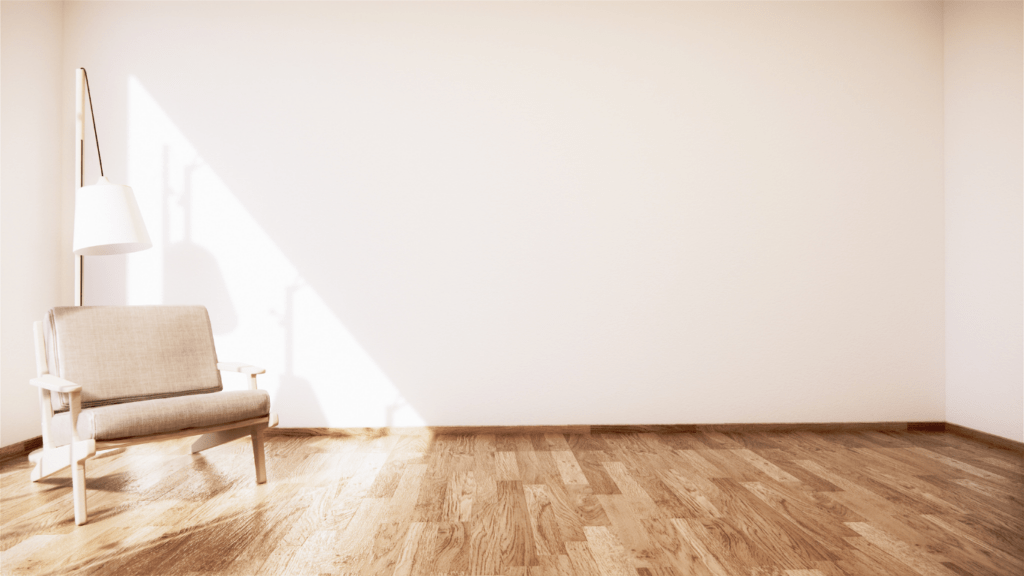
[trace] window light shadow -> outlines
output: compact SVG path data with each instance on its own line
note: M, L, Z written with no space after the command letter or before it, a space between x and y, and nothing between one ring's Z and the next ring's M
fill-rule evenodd
M421 417L320 297L177 127L139 80L131 75L128 82L128 173L155 248L128 256L126 267L126 302L131 305L158 304L204 304L210 311L219 359L252 363L268 369L260 379L260 386L271 393L274 410L279 413L282 427L367 427L424 425ZM245 389L243 378L225 378L225 389Z

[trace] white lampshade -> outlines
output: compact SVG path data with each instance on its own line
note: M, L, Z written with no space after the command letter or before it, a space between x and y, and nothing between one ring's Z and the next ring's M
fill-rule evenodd
M96 184L79 188L76 195L73 250L76 255L110 255L134 252L151 248L152 244L132 190L129 186L110 183L104 176Z

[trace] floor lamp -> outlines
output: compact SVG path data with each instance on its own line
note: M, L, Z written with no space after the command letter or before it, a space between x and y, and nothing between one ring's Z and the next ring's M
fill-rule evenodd
M148 249L152 245L132 189L128 186L109 182L104 175L87 73L84 68L78 68L76 79L76 190L73 249L75 256L75 306L81 306L83 298L84 256L122 254ZM85 101L87 95L100 170L100 179L94 186L83 186L83 163L85 124Z

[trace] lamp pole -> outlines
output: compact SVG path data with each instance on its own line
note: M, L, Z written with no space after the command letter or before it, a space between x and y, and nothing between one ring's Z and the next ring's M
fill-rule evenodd
M75 167L75 192L84 185L83 178L83 159L85 123L84 117L85 99L85 72L84 68L77 68L76 73L76 144ZM74 306L82 306L84 265L84 256L75 254L74 283Z

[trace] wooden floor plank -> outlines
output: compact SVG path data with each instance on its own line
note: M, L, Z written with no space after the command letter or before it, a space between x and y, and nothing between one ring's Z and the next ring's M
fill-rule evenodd
M523 485L527 509L533 534L536 556L557 556L565 553L564 543L559 527L552 503L552 497L547 485L543 484Z
M559 450L551 453L552 457L555 462L561 476L563 483L567 485L588 485L588 481L572 452L568 450L563 451Z
M636 573L624 547L610 531L607 527L587 527L586 531L588 544L594 561L602 576L631 576Z
M428 573L433 574L451 574L468 573L470 565L470 522L462 523L444 523L433 526L432 539L428 548L424 547L423 553L431 556Z
M655 544L641 522L650 515L637 513L637 509L633 507L631 499L625 495L598 495L598 499L611 521L610 532L615 538L616 542L623 547L631 565L635 567L647 567L662 564L662 552ZM585 531L589 536L591 527L585 527ZM594 542L590 541L593 549Z
M497 486L498 522L498 531L500 542L500 551L501 565L513 567L519 566L524 567L537 564L536 549L533 539L533 532L529 519L529 515L522 483L518 481L498 481Z
M671 520L659 518L641 520L642 525L653 542L662 552L662 557L669 562L678 570L680 574L696 576L713 576L714 572L708 566L696 547L689 541L683 538Z

